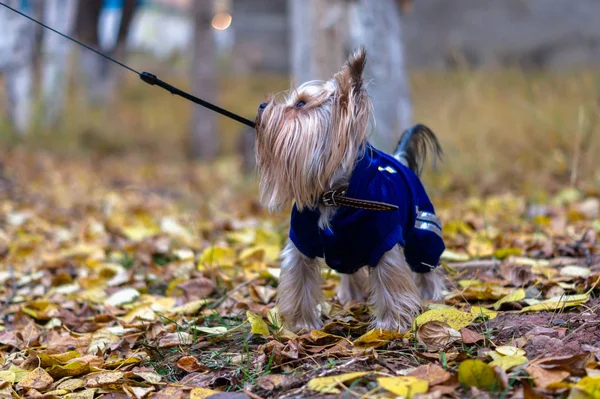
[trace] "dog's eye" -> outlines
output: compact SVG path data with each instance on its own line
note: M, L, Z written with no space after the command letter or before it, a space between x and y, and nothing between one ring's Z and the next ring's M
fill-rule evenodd
M299 101L295 104L294 108L295 107L296 108L300 108L306 104L305 101L301 101L303 100Z

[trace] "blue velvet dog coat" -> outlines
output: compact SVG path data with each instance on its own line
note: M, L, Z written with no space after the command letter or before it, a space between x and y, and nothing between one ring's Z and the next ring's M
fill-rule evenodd
M330 223L330 227L324 230L317 227L320 213L318 209L305 209L300 212L294 204L292 212L289 235L291 240L302 254L310 258L322 257L329 267L340 273L351 274L366 264L372 267L377 265L384 254L398 244L403 247L406 260L413 272L424 273L433 270L438 264L445 247L441 231L441 223L435 214L434 208L418 176L410 169L391 156L367 144L365 154L356 165L351 176L346 196L352 198L382 202L397 205L400 209L390 212L386 212L345 207L338 208Z

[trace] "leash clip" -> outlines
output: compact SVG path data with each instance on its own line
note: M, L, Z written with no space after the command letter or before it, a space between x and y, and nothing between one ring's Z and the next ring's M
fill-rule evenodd
M324 194L323 194L321 199L323 204L328 207L337 206L338 206L335 200L335 196L337 192L337 189L336 189L325 192Z

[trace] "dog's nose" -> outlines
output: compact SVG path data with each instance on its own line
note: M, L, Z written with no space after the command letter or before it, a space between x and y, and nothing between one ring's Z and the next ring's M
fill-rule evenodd
M260 111L264 110L267 106L268 104L266 102L262 102L259 106L259 111Z

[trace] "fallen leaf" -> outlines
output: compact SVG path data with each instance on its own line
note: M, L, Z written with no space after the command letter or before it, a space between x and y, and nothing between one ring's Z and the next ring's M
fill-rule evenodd
M372 329L358 338L353 342L354 346L358 348L376 348L384 345L394 340L401 339L403 336L400 334L395 332L377 329Z
M322 393L326 393L337 394L341 392L338 387L345 383L350 382L356 379L368 374L368 372L355 372L333 376L323 377L319 377L311 379L308 383L306 387L308 389Z
M429 386L433 386L441 384L445 382L451 378L451 374L440 366L436 364L430 363L431 364L421 365L407 375L419 378L428 382Z
M573 266L567 266L563 267L560 271L560 275L564 277L586 277L590 275L591 273L590 269L585 267L579 266L575 266L571 265Z
M477 316L475 314L463 312L453 308L449 308L447 309L435 309L427 311L415 318L414 323L417 327L427 322L434 321L444 322L454 329L457 330L467 326L473 322Z
M205 399L211 396L212 395L219 393L220 392L216 391L206 388L193 388L190 392L190 399Z
M466 328L462 328L460 331L462 341L466 344L472 344L483 340L486 338L482 335L476 332Z
M38 367L23 377L20 381L17 386L21 388L34 389L42 391L49 387L54 381L52 377L42 368Z
M199 361L196 357L192 356L184 356L177 361L177 367L189 373L194 372L199 372L208 371L209 369L201 363Z
M564 308L578 306L589 301L590 298L588 294L581 294L579 295L567 295L556 297L551 298L530 306L528 306L522 309L521 312L549 311L562 309Z
M525 356L526 352L522 349L512 346L499 346L495 348L496 352L503 356Z
M106 304L117 307L125 304L130 303L140 296L140 293L136 289L130 288L125 288L118 291L113 294L106 299Z
M431 321L420 325L416 333L417 341L423 345L443 348L448 345L461 339L461 334L444 322L435 321Z
M499 388L499 382L497 379L493 369L487 364L479 360L470 360L472 359L463 361L459 366L458 371L458 377L460 384L470 387L475 387L487 391Z
M490 319L490 320L495 319L498 314L498 312L485 308L481 306L472 306L470 310L471 313L474 314L479 317L484 317Z
M426 393L429 388L428 382L425 380L411 376L399 376L395 377L381 377L376 379L380 387L396 395L410 399L419 394Z
M498 300L493 306L495 310L500 310L503 304L514 302L518 302L526 298L526 292L524 289L520 288Z
M571 395L568 397L574 399L579 397L587 399L600 399L600 377L591 377L587 376L578 381L572 388ZM578 392L581 395L576 396Z
M570 374L569 372L560 370L548 370L543 368L536 364L531 364L525 368L526 372L530 375L533 380L536 387L544 389L551 384L557 383L567 378Z
M503 356L489 363L490 366L499 366L502 370L507 371L514 367L522 365L528 362L528 360L525 356L519 355L511 355L507 356Z
M270 336L270 332L266 323L261 317L247 310L246 314L247 318L251 325L251 333L259 335L266 337Z

